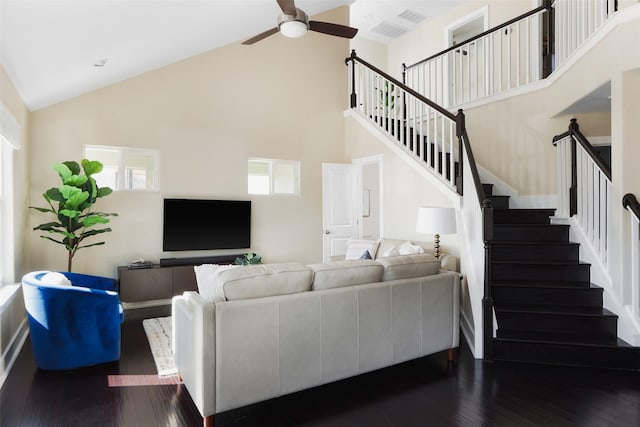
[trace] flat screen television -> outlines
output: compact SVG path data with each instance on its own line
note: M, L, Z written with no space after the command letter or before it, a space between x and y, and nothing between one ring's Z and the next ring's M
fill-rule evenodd
M189 199L164 199L163 244L163 251L176 251L226 249L242 249L250 247L251 215L251 201L213 200Z

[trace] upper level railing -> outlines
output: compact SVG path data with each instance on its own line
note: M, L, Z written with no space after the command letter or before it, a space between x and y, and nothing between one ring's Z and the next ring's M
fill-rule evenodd
M625 252L629 258L630 272L628 283L629 290L627 293L631 300L632 313L636 318L640 318L640 203L635 195L628 193L623 198L623 207L629 211L630 231L630 237L628 247Z
M350 106L390 139L407 154L441 180L451 191L455 191L463 197L463 216L468 226L468 242L474 261L481 264L479 275L467 280L477 280L476 285L483 289L483 342L485 358L490 359L493 328L493 309L490 282L490 256L493 225L493 210L491 202L484 193L466 129L465 118L462 110L454 114L359 57L353 51L346 61L350 68Z
M449 108L521 88L545 78L554 70L563 63L613 14L617 6L615 0L554 0L545 0L543 6L539 7L409 66L403 66L403 80L406 85L439 104Z
M592 34L598 30L617 9L617 0L555 0L553 3L554 12L555 58L555 69L563 64Z
M611 218L610 210L611 194L611 173L609 167L605 164L584 135L580 132L576 119L572 119L567 132L553 138L553 143L559 148L558 161L558 191L559 199L557 216L564 217L575 216L577 221L603 265L608 268L608 254Z

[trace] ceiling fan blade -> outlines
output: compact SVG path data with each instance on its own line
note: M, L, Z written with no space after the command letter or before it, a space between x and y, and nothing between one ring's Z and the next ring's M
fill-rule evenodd
M276 0L281 9L285 15L294 16L295 16L297 12L294 0Z
M257 35L243 42L242 41L242 45L251 45L278 32L280 30L276 27L275 27Z
M348 38L352 38L358 33L358 29L338 24L323 22L313 21L309 21L310 30L322 33L340 37Z

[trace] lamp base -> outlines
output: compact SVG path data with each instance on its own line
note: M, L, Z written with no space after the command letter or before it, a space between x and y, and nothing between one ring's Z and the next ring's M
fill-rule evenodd
M434 237L434 255L436 259L439 259L440 251L440 236L439 234L435 234Z

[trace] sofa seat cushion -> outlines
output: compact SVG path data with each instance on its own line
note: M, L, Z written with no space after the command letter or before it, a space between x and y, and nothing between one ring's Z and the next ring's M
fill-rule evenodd
M313 280L312 289L318 290L372 283L381 281L383 272L383 266L372 260L345 260L326 263L308 265L313 272Z
M301 263L283 263L281 264L265 264L245 266L226 270L218 274L218 280L223 290L226 300L234 300L258 298L270 296L289 294L307 291L311 290L312 271Z
M405 255L378 258L377 262L382 265L384 269L383 274L382 281L387 281L401 279L406 279L437 274L440 268L440 261L430 254L424 253L423 254Z

